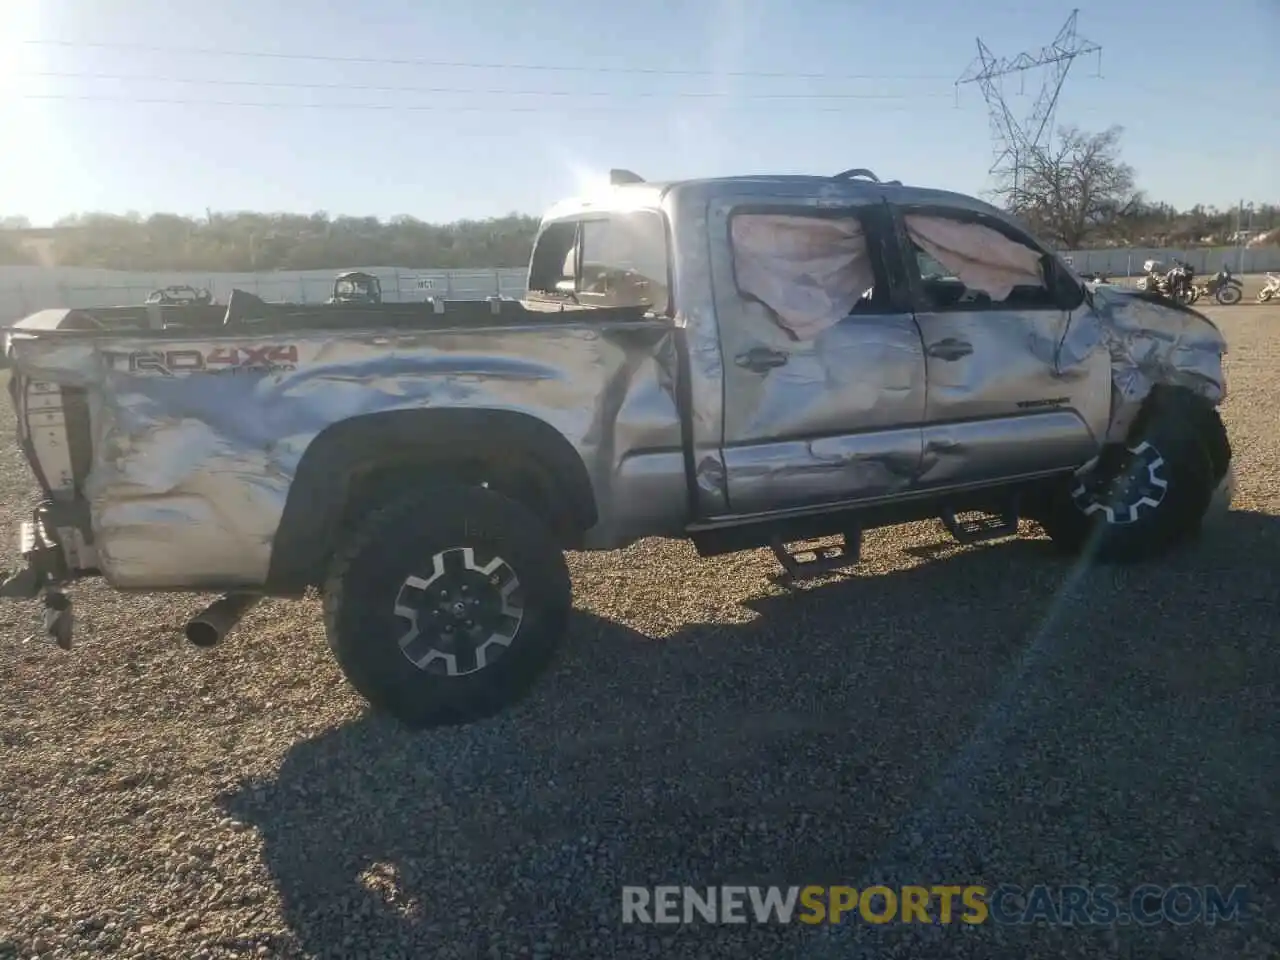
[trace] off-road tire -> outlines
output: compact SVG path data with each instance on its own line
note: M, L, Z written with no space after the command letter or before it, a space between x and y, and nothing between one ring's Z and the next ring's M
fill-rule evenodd
M1214 486L1221 482L1230 468L1233 452L1227 431L1218 410L1201 404L1199 416L1200 418L1197 432L1209 456L1212 465Z
M1225 306L1235 305L1239 303L1243 296L1241 289L1233 285L1224 285L1215 296L1218 303Z
M571 583L562 551L539 517L519 503L486 488L435 483L366 515L354 534L336 550L325 585L325 625L331 650L350 683L371 705L414 729L465 723L490 716L517 702L549 664L566 629L571 608ZM455 556L469 547L473 553L461 555L482 565L497 557L517 580L522 611L513 637L486 666L462 675L446 675L418 667L401 648L401 638L418 625L397 613L410 578L432 578L434 557Z
M1168 391L1153 401L1137 422L1124 446L1132 454L1128 470L1145 480L1153 468L1164 486L1157 504L1151 506L1141 499L1088 507L1095 512L1086 513L1076 495L1082 485L1075 480L1058 489L1050 507L1038 521L1059 548L1101 563L1130 563L1162 556L1198 533L1219 481L1225 476L1230 463L1230 445L1217 412L1183 391Z

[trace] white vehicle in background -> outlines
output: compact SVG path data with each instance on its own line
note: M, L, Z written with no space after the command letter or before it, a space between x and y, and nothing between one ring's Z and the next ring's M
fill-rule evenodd
M189 285L172 285L153 291L144 302L149 305L210 305L213 301L213 297L209 290L203 288L197 289Z
M1258 303L1265 303L1276 297L1280 297L1280 274L1272 273L1267 273L1267 279L1264 286L1257 296Z

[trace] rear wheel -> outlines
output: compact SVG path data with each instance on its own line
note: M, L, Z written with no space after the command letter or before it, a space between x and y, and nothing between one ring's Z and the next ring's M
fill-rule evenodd
M517 701L548 665L566 628L571 605L570 581L562 552L539 518L520 504L485 488L439 484L369 514L351 540L337 552L325 589L326 628L332 651L351 684L373 705L413 728L472 721L497 712Z
M1065 549L1104 562L1130 562L1162 555L1198 532L1217 483L1228 464L1217 464L1218 454L1230 460L1225 434L1215 438L1202 408L1175 399L1157 404L1141 418L1127 443L1106 447L1099 458L1061 489L1040 523L1053 540Z
M1273 292L1268 289L1263 289L1257 296L1257 301L1260 303L1268 302L1273 296Z

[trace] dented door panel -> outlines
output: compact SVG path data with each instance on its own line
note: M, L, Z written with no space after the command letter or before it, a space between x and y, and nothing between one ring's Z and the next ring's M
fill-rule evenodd
M729 234L730 213L743 201L759 208L759 199L740 201L724 196L714 201L708 214L712 253L712 277L724 367L724 459L730 509L736 515L763 513L801 506L887 496L910 489L919 472L922 450L921 426L926 400L924 355L918 330L911 314L853 314L808 340L791 339L765 305L742 296L736 283Z
M1072 357L1062 349L1073 318L1052 288L1052 270L1046 271L1045 251L1020 229L978 210L947 201L895 207L895 218L916 303L915 315L923 341L928 382L921 487L928 488L1004 480L1073 468L1095 455L1108 419L1109 362L1098 353Z
M924 342L928 384L921 486L943 486L1070 468L1090 459L1102 438L1094 431L1105 428L1108 412L1110 370L1107 355L1095 352L1074 363L1064 363L1059 347L1070 315L1052 310L991 310L951 312L920 312L916 315Z

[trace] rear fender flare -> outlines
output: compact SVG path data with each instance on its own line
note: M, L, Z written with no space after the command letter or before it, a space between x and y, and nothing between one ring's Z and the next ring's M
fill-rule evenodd
M273 593L296 594L321 581L340 532L340 524L358 480L381 467L423 461L447 474L450 465L480 461L498 464L516 463L536 469L555 516L548 518L569 543L598 521L595 494L584 462L568 440L555 428L533 416L508 410L431 409L392 411L358 416L328 426L310 442L300 461L274 538L266 587Z

